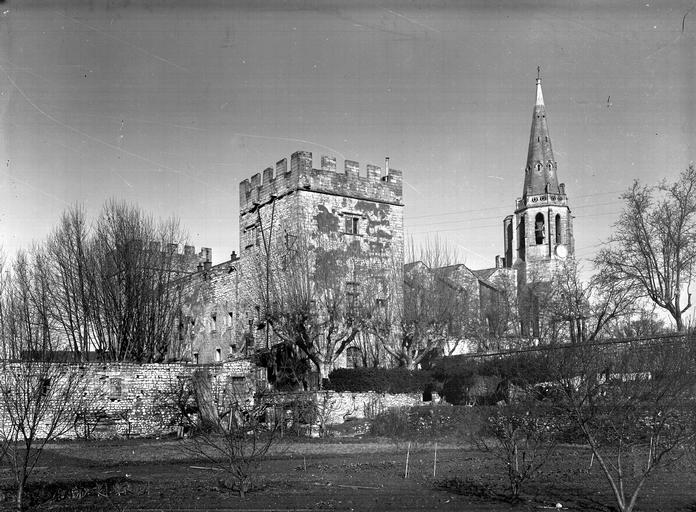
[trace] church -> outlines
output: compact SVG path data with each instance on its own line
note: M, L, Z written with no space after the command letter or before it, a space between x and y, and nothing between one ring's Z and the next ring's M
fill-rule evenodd
M516 201L514 214L506 217L503 222L504 253L501 258L503 267L513 269L517 274L517 288L522 312L522 334L538 337L538 310L529 292L532 283L549 282L561 263L568 258L574 257L574 240L572 218L564 183L558 182L557 163L554 158L541 84L541 76L536 81L536 97L532 119L522 194Z
M406 284L415 272L428 273L436 280L468 295L472 309L497 336L506 330L493 310L503 287L512 289L519 307L519 330L524 337L538 337L538 308L532 286L549 281L555 270L574 253L572 217L564 184L559 182L540 79L537 75L535 100L521 197L516 200L513 214L503 219L503 254L497 257L493 268L473 270L462 264L432 270L417 262L404 265L402 172L391 167L387 157L384 167L368 164L363 173L358 162L346 159L340 172L335 157L323 155L315 168L312 152L296 151L288 160L284 158L240 184L239 234L240 250L227 261L212 267L209 252L206 265L185 279L183 304L175 341L183 358L197 364L211 363L269 352L282 344L281 317L272 319L272 308L299 307L287 298L309 288L319 295L307 298L305 309L297 311L306 317L319 308L323 296L343 297L342 314L343 327L352 323L349 305L360 297L364 314L381 314L398 324L404 309L404 294L410 293ZM350 331L339 334L339 327L331 325L333 340L318 332L313 343L321 345L326 353L313 361L324 376L333 367L354 366L366 361L363 333ZM291 286L287 283L296 279L304 284ZM306 269L305 275L298 276L298 269Z

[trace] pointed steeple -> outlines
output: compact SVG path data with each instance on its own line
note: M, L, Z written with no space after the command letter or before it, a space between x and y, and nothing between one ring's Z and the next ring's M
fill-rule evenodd
M525 174L523 197L547 193L560 194L556 171L556 164L553 155L546 117L546 112L541 85L540 67L536 82L536 100L533 114Z

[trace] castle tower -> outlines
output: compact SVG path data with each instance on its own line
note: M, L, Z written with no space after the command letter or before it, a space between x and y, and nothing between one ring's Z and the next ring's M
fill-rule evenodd
M504 267L517 267L521 285L529 284L531 280L549 280L555 265L574 254L574 242L571 211L569 207L564 184L558 182L557 171L557 163L554 158L541 84L541 76L536 79L536 97L531 126L522 197L517 199L515 213L504 220Z
M404 282L402 277L394 277L395 264L400 272L403 260L403 200L401 171L390 167L387 159L384 172L379 166L368 164L362 173L358 162L346 159L342 169L338 168L335 156L321 156L319 168L315 168L311 151L296 151L288 160L284 158L262 172L240 183L240 247L243 272L247 283L240 293L240 304L249 326L248 331L251 344L261 351L273 348L278 342L265 325L265 331L255 326L264 313L263 288L259 294L258 286L269 287L266 295L273 301L280 301L288 286L283 284L299 278L314 283L314 290L330 288L330 292L348 302L371 301L374 307L384 307L386 302L397 311L403 310L401 287L391 293L387 286ZM300 274L307 271L306 280Z

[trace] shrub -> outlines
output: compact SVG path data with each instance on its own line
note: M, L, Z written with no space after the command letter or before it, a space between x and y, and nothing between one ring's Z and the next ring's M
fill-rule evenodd
M361 392L366 392L370 391L392 393L422 393L431 384L431 378L429 372L418 370L409 370L402 368L385 369L381 368L356 368L354 369L334 369L329 376L329 381L326 388L336 391Z
M435 406L428 407L417 406L409 408L399 407L386 410L377 415L372 421L370 431L372 435L388 437L393 439L414 440L450 439L458 441L472 437L474 433L480 430L482 418L477 409L469 407Z
M552 373L549 369L546 354L526 353L520 353L503 357L471 358L473 357L456 356L440 359L431 372L433 380L440 383L442 387L441 395L450 403L455 404L475 403L480 404L486 404L495 403L506 398L506 394L510 389L510 385L525 387L529 385L552 380Z
M541 406L532 398L516 404L489 409L489 415L482 423L481 429L475 438L478 447L492 454L497 459L499 467L507 476L509 496L513 502L520 500L522 490L526 483L536 478L549 458L554 448L553 431L555 427L552 410ZM489 408L481 408L482 414Z
M446 378L443 385L441 393L442 397L450 404L458 405L466 402L468 395L468 389L473 383L475 375L471 374L455 374Z
M388 437L394 439L402 439L409 438L412 433L409 424L409 419L408 408L402 407L395 407L387 410L377 415L372 421L370 431L372 435Z

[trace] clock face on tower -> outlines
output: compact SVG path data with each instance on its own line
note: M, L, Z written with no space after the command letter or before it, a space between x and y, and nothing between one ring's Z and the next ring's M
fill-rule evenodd
M558 245L555 250L557 257L564 259L567 257L568 253L567 247L564 245Z

